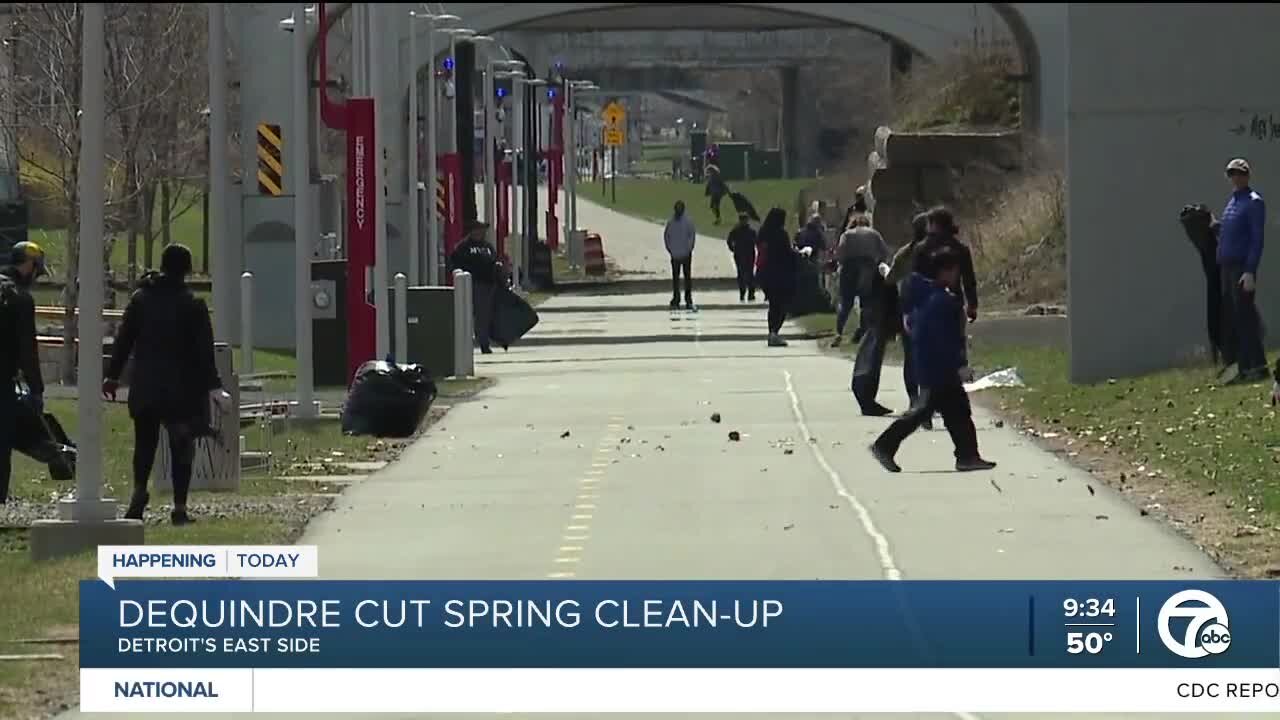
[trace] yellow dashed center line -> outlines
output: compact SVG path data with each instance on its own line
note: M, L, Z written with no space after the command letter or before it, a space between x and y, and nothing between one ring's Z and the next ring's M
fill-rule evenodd
M602 456L616 452L624 429L622 416L611 416L606 435L602 437L595 451L595 458L586 474L579 482L579 489L570 522L566 527L562 540L565 544L560 545L554 563L558 566L574 565L581 561L580 555L585 549L583 544L590 536L592 512L598 508L593 502L601 497L595 492L607 468L613 463L605 460ZM573 571L557 570L546 575L552 579L564 579L576 577Z

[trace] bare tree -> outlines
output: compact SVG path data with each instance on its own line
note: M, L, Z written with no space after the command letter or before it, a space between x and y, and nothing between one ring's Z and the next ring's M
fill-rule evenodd
M17 3L14 8L14 31L12 41L17 43L15 81L7 91L12 93L12 105L16 110L19 160L46 180L42 191L56 196L45 199L61 204L66 216L64 290L63 381L74 381L77 330L75 310L78 298L79 252L79 213L78 170L80 155L81 54L82 12L79 3Z

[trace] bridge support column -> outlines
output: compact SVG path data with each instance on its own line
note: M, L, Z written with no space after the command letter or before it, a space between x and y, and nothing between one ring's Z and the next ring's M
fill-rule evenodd
M790 66L779 69L782 101L780 124L782 174L784 178L790 178L799 174L799 161L797 135L797 116L796 109L798 98L798 68Z

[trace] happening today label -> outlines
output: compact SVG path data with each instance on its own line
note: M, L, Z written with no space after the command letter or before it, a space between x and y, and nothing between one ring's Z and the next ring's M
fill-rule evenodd
M318 574L318 550L316 546L207 546L187 545L165 546L104 546L98 548L98 577L114 591L116 578L315 578Z

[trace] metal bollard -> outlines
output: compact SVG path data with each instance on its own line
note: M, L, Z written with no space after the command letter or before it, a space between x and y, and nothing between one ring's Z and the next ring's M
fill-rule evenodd
M394 320L395 356L399 364L405 364L409 363L407 331L407 290L408 284L406 275L402 273L397 273L394 278L394 301L395 315Z
M241 375L248 375L254 373L253 332L252 300L253 296L253 272L245 271L241 276L241 296L240 301L241 323Z
M471 377L474 367L474 336L472 302L472 280L470 274L460 270L454 272L454 319L455 335L454 339L455 361L455 375L460 378Z

